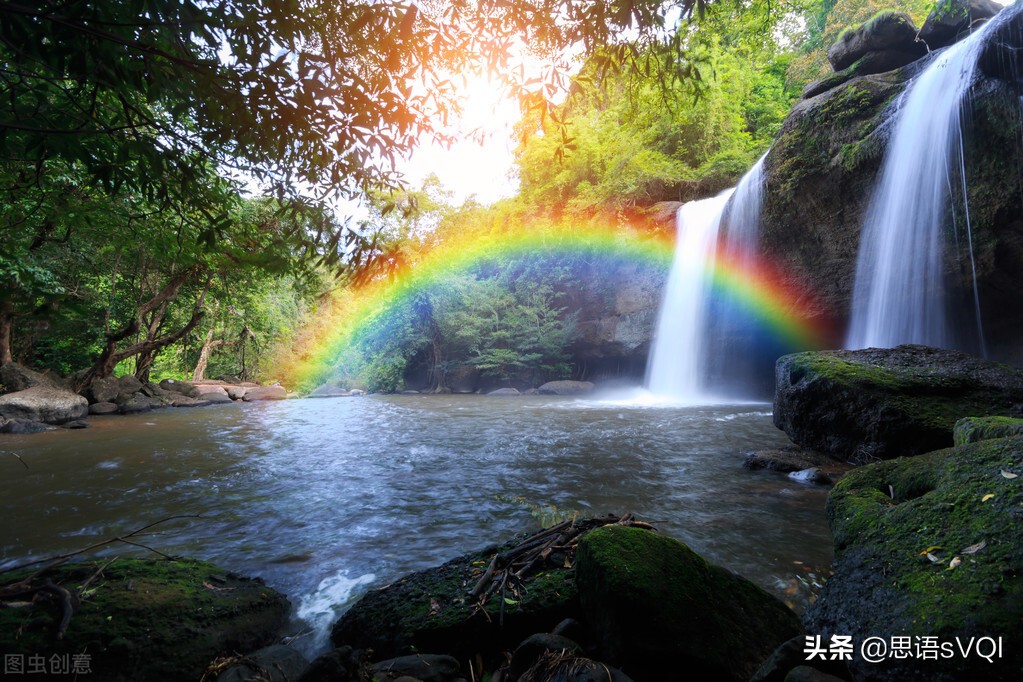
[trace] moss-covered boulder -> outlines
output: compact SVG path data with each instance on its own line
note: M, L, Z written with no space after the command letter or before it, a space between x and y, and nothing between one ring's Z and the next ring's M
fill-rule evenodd
M82 562L57 567L32 580L31 585L40 586L47 580L64 589L74 602L81 598L62 638L56 638L63 613L61 592L49 588L19 597L17 587L7 591L6 608L0 608L0 651L28 662L30 656L43 656L50 674L62 666L79 666L80 679L135 682L198 679L213 659L256 649L272 642L289 614L288 599L258 581L226 572L209 563L187 560L116 559L96 574L105 562ZM3 575L5 584L13 584L29 575Z
M451 654L459 660L473 659L478 654L491 661L501 650L511 650L526 637L536 632L550 631L565 617L578 617L579 610L573 568L544 568L515 590L495 591L481 609L471 593L496 555L519 544L517 540L502 546L494 546L456 558L440 566L410 574L387 586L367 593L346 612L332 628L331 638L335 646L349 645L361 649L372 649L374 659L428 652Z
M647 530L617 526L608 526L590 532L580 542L576 564L578 591L585 619L599 645L598 658L618 667L635 680L694 679L747 680L778 645L802 632L798 618L785 605L752 583L706 561L681 542Z
M976 25L994 16L1002 9L1001 5L991 0L938 0L927 17L918 34L918 39L933 51L952 44L969 34Z
M893 349L808 352L784 356L776 364L774 423L800 446L856 461L912 455L953 445L953 428L958 419L975 414L1023 416L1023 370L953 351L906 344Z
M954 444L959 445L986 440L1016 436L1023 436L1023 419L994 416L986 417L969 417L961 419L954 425L953 434Z
M888 51L899 51L915 54L915 59L927 53L926 46L916 41L917 29L912 20L907 14L893 11L882 11L861 25L846 28L830 48L827 57L835 71L841 71L849 67L869 53Z
M1023 680L1023 502L1023 436L963 445L914 457L881 462L852 471L830 492L826 508L835 543L837 569L804 619L809 631L827 638L833 635L852 636L855 647L851 666L858 680L912 681L995 680ZM876 663L864 663L858 647L868 637L910 637L910 655L902 658L891 655ZM999 648L991 660L959 650L983 637L991 637ZM933 641L948 649L934 660L922 658L918 651L931 650ZM985 641L983 651L990 653L990 641Z

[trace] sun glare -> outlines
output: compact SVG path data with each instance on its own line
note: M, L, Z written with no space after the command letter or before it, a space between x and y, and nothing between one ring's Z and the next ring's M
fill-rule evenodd
M502 198L511 196L518 190L518 181L514 176L513 129L520 117L519 103L508 94L497 80L485 74L474 73L453 78L458 93L461 113L451 117L445 130L454 140L450 147L430 141L422 143L413 153L404 170L412 184L417 184L430 174L436 174L445 188L451 192L457 204L471 197L484 204L490 204Z

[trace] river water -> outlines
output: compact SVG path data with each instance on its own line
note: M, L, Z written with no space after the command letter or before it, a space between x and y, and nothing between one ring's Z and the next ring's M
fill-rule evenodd
M739 573L800 608L809 595L805 587L831 560L831 542L822 511L827 490L794 482L779 474L742 469L743 451L787 444L785 436L772 426L769 404L677 406L539 396L505 398L470 396L370 396L353 398L311 399L158 411L140 415L90 418L93 429L4 437L0 442L0 566L77 549L176 514L201 514L160 525L141 541L166 553L195 556L244 574L258 575L289 596L295 607L295 630L310 630L302 647L311 652L324 645L326 631L341 611L368 588L538 527L537 506L590 515L630 512L685 542L712 561ZM121 544L101 549L103 555L134 555L143 551Z

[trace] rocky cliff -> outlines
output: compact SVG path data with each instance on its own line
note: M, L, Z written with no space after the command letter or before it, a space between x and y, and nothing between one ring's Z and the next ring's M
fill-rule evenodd
M809 314L848 320L861 227L892 131L898 100L907 83L934 58L934 52L893 71L857 75L855 63L842 77L807 91L811 95L794 106L766 160L766 196L761 243L765 252L783 266L792 285L816 294L820 303ZM967 187L965 203L961 192L955 193L947 218L949 246L946 250L946 273L964 299L956 305L962 315L973 303L973 275L968 255L968 242L972 239L978 298L991 356L1008 360L1023 360L1023 307L1018 304L1018 282L1023 281L1023 187L1020 180L1023 163L1023 134L1019 104L1023 83L1018 55L1023 44L1023 9L1018 5L1002 11L1015 14L984 48L976 82L972 85L963 128L963 177L949 178L953 185Z

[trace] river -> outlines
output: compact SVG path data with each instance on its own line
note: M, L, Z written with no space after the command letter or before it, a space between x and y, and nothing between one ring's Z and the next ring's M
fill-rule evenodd
M163 524L139 541L166 553L196 556L244 574L258 575L293 600L296 630L308 629L302 647L311 653L325 645L326 631L339 612L365 590L538 526L538 507L590 515L631 511L714 561L756 582L800 609L810 593L806 588L831 561L831 541L822 510L827 490L794 482L777 473L742 469L743 451L787 444L786 437L771 424L770 405L654 406L635 402L554 397L401 396L295 400L158 411L140 415L90 418L91 429L4 437L0 441L0 492L3 520L0 530L0 566L73 550L180 513L202 515ZM121 544L103 548L102 555L134 555L145 551Z

